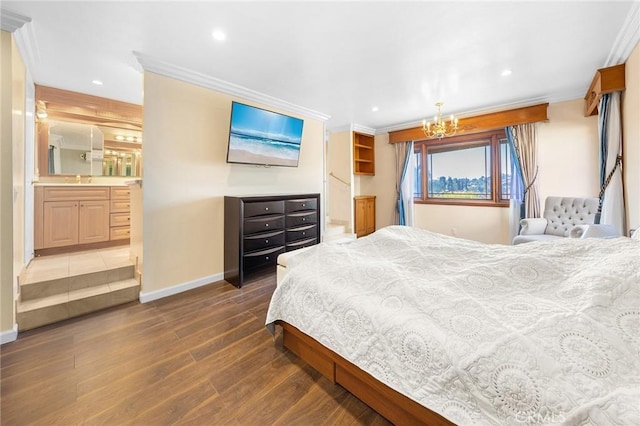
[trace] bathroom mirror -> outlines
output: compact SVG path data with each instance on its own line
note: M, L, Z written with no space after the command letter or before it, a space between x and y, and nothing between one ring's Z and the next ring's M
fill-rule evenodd
M79 123L56 121L51 120L49 124L49 130L47 152L48 174L53 175L88 175L93 176L102 174L102 166L104 135L97 126Z
M47 165L48 175L114 176L124 177L131 176L141 176L141 161L142 135L139 131L88 124L55 120L48 121Z

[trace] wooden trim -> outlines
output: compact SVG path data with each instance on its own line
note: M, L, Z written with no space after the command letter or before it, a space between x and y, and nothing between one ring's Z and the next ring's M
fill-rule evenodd
M373 409L393 423L399 425L417 425L450 426L455 425L445 418L386 385L350 362L291 325L281 321L275 322L283 328L283 343L285 347L293 352L331 381L342 386Z
M35 103L44 102L49 118L88 123L109 127L124 128L135 130L141 130L143 121L143 106L65 90L43 86L35 85Z
M603 94L625 90L625 64L623 63L611 67L603 68L597 70L585 96L585 109L584 114L586 117L598 114L598 105Z
M459 119L457 136L463 134L469 134L492 130L509 126L528 123L544 121L548 121L547 111L548 103L480 115L462 118ZM417 141L429 139L425 137L421 126L397 131L389 132L389 143L397 143L412 140Z
M492 179L491 188L493 195L492 199L444 198L428 197L428 191L427 174L429 167L427 159L430 152L443 152L452 149L462 149L489 146L492 158L492 176L501 176L500 140L506 139L505 129L499 128L491 131L477 133L458 135L442 139L432 139L416 142L416 155L420 155L423 164L421 177L422 193L422 198L414 197L414 204L451 205L478 206L483 207L509 207L509 201L500 198L501 194L501 179Z

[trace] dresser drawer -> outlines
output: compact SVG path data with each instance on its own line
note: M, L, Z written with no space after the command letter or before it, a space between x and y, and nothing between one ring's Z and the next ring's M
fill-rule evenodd
M130 213L111 213L110 216L110 227L125 226L129 226L130 224Z
M128 200L130 199L130 191L129 187L111 187L111 199Z
M130 201L128 200L111 200L110 205L110 210L112 213L121 212L129 212L130 210Z
M276 247L244 255L244 265L246 269L254 269L263 267L269 265L276 265L277 257L281 254L285 252L285 247L283 246Z
M286 219L286 227L288 228L295 227L300 225L317 224L317 214L314 210L310 212L305 212L291 213L287 214Z
M276 232L272 232L264 234L259 234L251 236L244 238L244 245L243 249L244 253L246 253L265 249L277 246L283 246L285 243L285 235L284 231L280 231Z
M266 232L274 230L281 230L284 226L285 219L284 215L270 215L272 216L254 217L250 219L245 219L244 224L244 235Z
M306 247L312 246L317 244L317 240L314 236L313 238L306 239L297 241L286 245L286 251L290 251L295 250Z
M317 225L307 225L309 226L304 226L286 230L286 239L287 243L288 243L304 239L317 238Z
M298 199L286 200L286 211L287 213L306 210L317 210L317 199L313 198L308 199Z
M282 214L284 213L284 201L269 201L265 202L244 202L244 214L245 218L263 215Z
M127 225L123 227L118 227L110 228L110 240L113 240L126 239L130 238L130 229Z

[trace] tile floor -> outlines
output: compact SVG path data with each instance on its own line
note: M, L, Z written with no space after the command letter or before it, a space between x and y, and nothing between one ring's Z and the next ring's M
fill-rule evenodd
M21 282L26 284L39 281L50 280L88 273L101 271L116 267L131 265L129 245L117 247L63 254L39 257L34 258L30 263L24 272Z

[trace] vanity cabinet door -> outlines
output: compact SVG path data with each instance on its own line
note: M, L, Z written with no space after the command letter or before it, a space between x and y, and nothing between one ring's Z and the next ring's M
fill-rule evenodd
M110 208L108 199L101 201L79 201L79 232L78 243L81 244L106 241L110 240Z
M43 215L44 223L43 229L44 229L43 243L45 248L60 247L78 244L79 231L78 226L79 211L78 207L79 201L57 201L55 202L45 202Z

